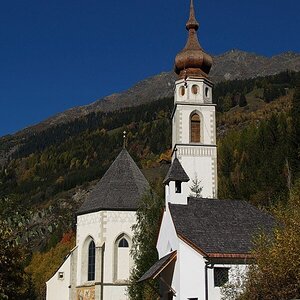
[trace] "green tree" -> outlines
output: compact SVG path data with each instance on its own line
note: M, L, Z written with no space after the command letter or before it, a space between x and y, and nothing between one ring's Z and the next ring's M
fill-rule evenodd
M239 100L239 105L240 107L244 107L247 106L248 103L247 102L246 98L244 94L241 94Z
M292 167L293 175L295 176L299 176L300 172L300 80L299 80L296 85L295 92L292 100L291 117L291 141L292 157L291 162L292 160Z
M22 299L27 300L25 299L31 300L35 299L33 294L30 292L32 291L31 282L29 277L24 271L24 262L25 258L24 251L20 248L15 241L15 237L12 229L6 221L0 220L0 287L0 299L6 299L13 300Z
M137 223L132 227L134 235L133 236L133 243L131 252L134 262L134 266L131 272L130 280L131 284L128 289L128 293L131 300L138 300L142 299L147 300L151 300L156 299L158 295L156 289L158 289L158 285L156 281L150 283L152 287L146 283L137 283L138 279L157 261L158 257L156 249L156 242L159 229L160 220L163 209L164 203L163 199L152 192L152 191L148 191L142 199L137 213Z

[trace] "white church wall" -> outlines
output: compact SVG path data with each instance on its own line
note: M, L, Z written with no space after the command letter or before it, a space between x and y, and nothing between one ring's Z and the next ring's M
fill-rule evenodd
M200 184L203 188L202 193L202 197L209 198L213 198L217 197L217 163L216 132L215 106L212 102L212 83L202 78L188 78L185 80L181 79L176 82L176 87L174 95L176 107L173 117L172 124L172 146L177 148L177 155L184 169L190 178L189 185L183 186L182 193L183 198L190 196L190 188L193 179L197 179L202 182ZM200 118L200 143L191 143L191 117L196 112ZM183 203L183 200L179 201L176 194L173 200L177 200L173 203Z
M180 254L179 242L172 218L167 204L166 209L163 215L160 228L156 247L158 252L159 258L161 258L173 251L177 250L177 261ZM172 283L172 287L175 291L179 290L180 280L180 265L177 263L175 263L174 273ZM180 299L179 297L175 299Z
M129 276L130 264L130 257L129 248L119 248L118 246L117 253L117 280L128 280Z
M70 294L71 290L69 287L71 284L71 265L72 251L70 254L64 262L53 276L46 283L46 299L49 300L57 300L59 294L59 299L66 300L71 300Z
M212 83L202 78L188 78L185 80L181 79L176 81L176 89L174 95L174 99L175 103L188 103L190 102L202 104L212 103ZM193 86L197 85L197 92L196 94L193 90Z
M110 300L125 300L129 298L126 295L126 289L129 277L130 270L134 264L129 252L132 244L132 232L131 227L136 221L136 213L133 211L99 211L101 212L91 213L77 217L77 236L76 238L78 247L77 272L77 286L89 286L95 282L87 282L88 247L89 242L93 239L95 243L96 247L101 247L105 243L103 275L104 291L105 299ZM96 257L96 278L100 279L100 257ZM118 243L121 238L125 238L129 247L118 247ZM95 293L99 294L98 286Z
M78 248L77 245L71 253L70 273L70 300L76 299L76 289L77 271L77 266L78 252Z
M184 242L180 240L179 243L179 247L180 249L178 257L178 262L180 265L178 269L178 272L174 273L174 281L180 283L179 292L176 298L181 299L198 298L198 300L205 300L205 263L203 257L197 252L192 248ZM213 300L213 298L209 298L209 299Z
M190 138L190 122L191 114L195 112L200 116L201 126L201 142L198 144L209 145L215 145L216 142L215 137L215 117L214 119L215 111L215 106L213 105L202 106L188 105L178 105L176 113L177 121L178 125L176 138L174 142L181 144L187 144L191 143Z
M88 267L88 245L91 239L93 239L96 247L102 246L103 240L102 232L103 220L103 211L99 212L96 212L83 215L77 216L77 221L76 244L78 247L77 270L77 280L76 285L79 286L88 283L87 273Z
M188 197L191 192L190 189L190 182L192 181L186 182L182 182L181 185L181 193L176 193L176 190L175 181L170 181L168 185L167 184L165 189L167 192L165 197L166 199L166 204L167 206L168 202L175 204L187 204L187 195Z
M209 299L215 300L219 300L222 298L221 289L220 287L215 286L214 278L214 268L218 268L228 268L229 270L229 283L233 283L237 280L242 280L248 269L248 265L246 264L215 264L213 269L208 268L208 287Z
M178 158L188 176L189 176L190 180L188 183L182 185L182 197L187 197L192 194L191 189L192 184L193 186L193 180L198 180L199 184L202 188L201 196L205 198L212 198L216 197L217 180L216 167L216 148L207 149L207 153L211 153L213 156L209 156L204 153L203 152L203 156L198 156L192 152L188 155L180 154L186 152L185 149L180 146L178 149ZM201 149L198 148L196 152Z
M128 300L129 298L126 294L127 285L123 285L119 284L121 285L117 285L105 286L104 289L104 295L103 299L108 300Z
M167 206L162 219L156 246L158 252L159 258L161 258L166 255L172 251L178 250L179 247L177 235L169 210L168 205Z
M124 262L124 258L125 251L119 251L116 243L118 242L121 236L124 236L129 244L129 249L130 251L132 240L132 231L131 227L136 221L136 213L132 211L106 211L107 214L105 226L105 232L104 236L105 240L105 256L104 277L104 281L108 283L112 283L116 281L124 281L128 280L129 274L129 269L123 270L121 274L118 274L118 268L120 272L119 264L128 265L130 269L133 264L133 260L129 256L129 260ZM123 255L123 262L122 257L118 257L118 254Z

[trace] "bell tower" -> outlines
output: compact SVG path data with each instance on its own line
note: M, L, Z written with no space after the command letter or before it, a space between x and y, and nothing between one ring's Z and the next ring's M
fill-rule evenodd
M174 103L174 110L172 116L172 145L174 159L176 150L176 155L184 170L190 179L190 181L184 185L182 192L188 197L191 193L191 185L196 182L202 187L201 196L207 198L217 198L217 158L215 104L212 103L212 93L213 83L209 80L208 75L212 65L212 57L203 51L198 40L197 33L199 26L195 16L193 0L191 0L190 7L190 15L186 27L188 34L187 42L183 50L176 55L175 62L175 71L179 79L175 82Z

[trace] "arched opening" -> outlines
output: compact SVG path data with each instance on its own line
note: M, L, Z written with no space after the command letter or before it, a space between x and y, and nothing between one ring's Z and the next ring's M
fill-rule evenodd
M95 279L95 244L93 240L89 243L88 254L88 281L94 281Z
M115 263L114 264L114 280L124 281L129 279L131 261L130 260L130 239L127 235L123 233L123 234L119 235L115 242L114 251L115 251L114 258Z
M199 90L198 85L193 85L191 89L193 94L196 94L194 95L198 94L198 88Z
M180 94L180 96L184 96L185 94L185 87L183 86L181 86L179 90Z
M200 117L197 113L193 113L191 116L190 121L191 122L190 127L191 132L190 139L192 143L200 143L201 139L201 133L200 135L201 128L201 124Z
M124 238L123 238L119 241L118 246L120 248L128 248L129 246L128 241Z
M205 97L208 98L209 96L209 89L207 86L205 89Z

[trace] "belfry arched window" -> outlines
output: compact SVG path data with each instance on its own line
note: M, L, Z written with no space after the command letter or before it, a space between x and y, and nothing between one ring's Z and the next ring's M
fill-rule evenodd
M92 240L89 245L88 252L88 281L92 281L95 280L95 244L93 240Z
M190 121L190 128L191 132L190 139L192 143L200 143L201 139L201 122L199 114L195 113L194 112L191 116Z

